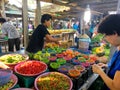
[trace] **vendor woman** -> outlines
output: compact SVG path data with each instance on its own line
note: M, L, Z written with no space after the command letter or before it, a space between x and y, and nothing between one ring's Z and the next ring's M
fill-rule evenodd
M107 65L101 64L95 64L92 66L93 72L99 74L100 76L103 80L105 84L105 85L104 89L101 90L120 90L120 14L112 14L114 15L110 15L104 18L102 22L99 24L98 29L98 33L102 33L104 35L104 39L110 43L112 45L116 47L117 47L117 49L110 60ZM102 67L104 66L108 67L108 71L106 74L101 67Z
M26 50L29 52L36 53L38 51L42 50L42 49L44 45L44 40L46 39L48 41L54 42L58 44L58 42L59 44L58 39L52 37L47 29L48 28L52 25L51 24L52 16L48 14L44 14L43 16L42 14L41 23L41 24L37 26L37 27L33 33L31 37L30 41Z

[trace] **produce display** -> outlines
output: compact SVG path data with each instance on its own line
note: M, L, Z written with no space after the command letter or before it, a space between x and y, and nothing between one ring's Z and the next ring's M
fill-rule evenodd
M62 66L60 67L59 67L58 71L62 73L63 73L67 74L69 69L70 68L66 66Z
M81 62L86 62L86 59L83 57L78 57L78 60Z
M28 76L33 76L38 75L46 71L47 69L47 65L44 63L39 61L35 61L34 60L30 61L27 61L20 63L19 64L15 66L15 72L21 75Z
M100 43L103 37L103 34L99 34L97 35L91 39L91 43L95 45L96 43Z
M48 58L43 58L39 61L41 61L47 64L50 62Z
M95 61L91 59L90 59L85 62L89 63L91 65L95 64Z
M62 58L58 58L57 61L57 63L61 64L61 65L66 63L66 60Z
M27 55L15 54L6 54L8 55L4 55L0 57L0 61L4 62L6 64L14 64L18 63L22 61L24 61L28 59L28 56Z
M101 56L105 55L105 52L104 47L98 47L97 46L96 51L97 56Z
M75 30L71 29L62 29L60 30L49 30L50 34L60 34L68 32L68 33L75 32Z
M61 58L65 55L61 54L57 54L55 55L59 58Z
M45 43L45 48L50 48L59 47L59 45L55 43L47 43L46 45Z
M67 49L67 50L63 52L63 56L64 55L67 57L74 58L74 57L79 55L82 54L77 51L74 51L70 49Z
M75 80L76 82L73 81L74 84L76 84L77 80L78 79L83 75L86 73L87 74L91 68L91 65L95 63L98 58L96 58L96 55L100 56L107 55L105 54L110 55L106 53L106 49L109 49L107 45L100 47L102 46L98 46L93 48L92 49L94 56L91 57L89 54L86 54L80 53L80 51L76 49L67 49L63 48L58 45L54 43L47 43L45 47L42 51L38 51L37 53L28 53L30 60L26 60L28 59L28 56L26 55L16 54L12 54L4 55L0 57L0 61L4 62L5 64L9 64L16 65L14 69L15 73L22 76L22 77L27 76L28 79L29 75L31 77L38 76L37 78L35 80L35 89L38 90L72 90L72 88L75 90L73 85L73 88L72 85L72 81L70 80ZM0 90L6 90L12 86L13 86L15 82L12 80L10 80L6 85L2 86L0 86ZM101 36L102 38L101 34L100 36L94 38L98 38L101 42ZM93 44L98 41L98 40L93 39ZM46 73L44 72L48 69L50 72L48 73ZM88 78L89 75L85 75L87 76L84 78ZM58 71L56 72L51 72L52 71ZM41 75L39 76L37 75ZM92 73L92 70L91 71ZM59 72L61 73L58 73ZM64 74L61 74L62 73Z
M42 60L42 58L46 58L50 56L50 53L46 51L44 54L42 51L38 51L38 52L32 55L31 54L33 53L28 54L34 57L31 58L38 60Z
M60 64L55 62L51 62L53 63L50 63L50 67L54 69L58 69L60 66Z
M82 63L80 64L86 68L88 68L90 65L90 63L86 62L84 63Z
M85 70L85 67L81 65L75 65L74 68L79 71L82 72Z
M72 84L73 86L71 79L65 75L57 72L50 72L42 74L36 78L35 83L35 88L38 90L71 90L72 88Z
M56 61L57 57L55 56L50 56L48 59L51 61Z
M91 42L92 54L98 55L96 56L100 57L104 56L109 57L110 51L110 44L102 39L103 37L103 35L101 34L96 35L95 37L93 37L91 41L93 42Z
M50 54L54 54L61 53L67 49L60 47L56 47L52 46L51 48L46 48L41 51L45 52L49 52Z
M10 87L11 89L11 87L14 83L13 79L12 81L11 79L8 83L2 86L0 86L0 90L8 90Z
M65 56L62 58L64 59L68 62L73 58Z
M80 65L82 63L77 59L72 59L72 63L75 65Z
M110 47L107 46L109 45L105 45L105 46L100 47L102 46L98 47L94 47L92 50L92 52L93 54L98 56L99 57L106 56L108 59L110 52Z
M32 60L32 59L37 60L39 60L47 64L49 63L49 61L48 57L50 57L50 53L46 51L45 52L41 51L36 52L38 53L28 53L29 58Z
M68 72L69 76L75 78L79 76L80 76L80 71L79 71L75 69L70 69Z

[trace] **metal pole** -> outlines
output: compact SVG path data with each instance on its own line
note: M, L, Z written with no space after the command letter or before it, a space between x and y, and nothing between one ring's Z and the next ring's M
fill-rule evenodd
M23 21L22 26L23 24L23 44L25 48L27 47L28 43L28 9L27 0L22 0L22 6L23 4L22 9Z

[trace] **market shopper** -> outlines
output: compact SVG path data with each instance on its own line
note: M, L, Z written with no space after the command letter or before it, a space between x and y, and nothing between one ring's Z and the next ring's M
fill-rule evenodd
M57 43L58 45L59 41L58 43L58 39L52 37L47 29L47 28L51 26L51 24L52 16L48 14L44 14L43 16L42 14L41 23L41 24L37 26L37 27L34 31L32 35L28 45L26 49L28 52L36 53L37 51L42 50L43 46L44 48L44 43L45 39L48 41Z
M105 85L104 89L101 90L120 90L120 14L112 14L114 15L110 15L104 18L102 22L99 24L98 29L98 33L100 33L104 34L104 39L110 43L112 45L116 47L117 47L117 49L110 60L107 65L103 64L95 64L92 66L93 72L99 74L100 76L103 80L105 84ZM105 73L102 68L104 66L108 67L108 71L109 72Z
M16 51L20 50L20 36L18 31L17 31L15 26L14 26L9 22L7 22L5 18L0 18L0 22L2 26L1 27L2 33L3 35L8 37L8 51L13 52L14 52L14 46L15 44Z

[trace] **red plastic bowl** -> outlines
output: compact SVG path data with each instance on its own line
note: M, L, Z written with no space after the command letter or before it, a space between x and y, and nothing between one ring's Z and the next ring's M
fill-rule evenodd
M65 56L65 57L62 58L65 59L67 61L71 61L72 58L70 57Z
M52 74L56 75L55 80L57 80L57 76L61 76L65 78L69 81L69 89L67 90L72 90L73 85L72 81L67 75L57 72L48 72L43 74L42 74L38 76L35 80L34 85L36 90L40 90L39 89L37 85L38 79L44 77L46 77L51 74L54 75ZM53 79L53 81L54 81L54 80ZM65 83L65 82L64 81L64 83ZM57 84L58 86L58 83ZM51 88L52 88L52 87L51 86ZM42 88L42 90L43 90L43 89Z
M52 56L48 58L50 61L56 61L57 57L56 56Z
M20 75L25 76L36 76L46 71L48 67L44 62L32 60L27 60L29 61L22 62L16 65L14 69L15 72ZM41 68L43 69L41 71L34 74L29 74L21 73L17 70L20 68L22 68L22 66L26 64L26 62L35 63L33 62L40 64L39 68L43 67L45 68ZM28 70L27 68L31 68L30 70L34 71L33 68L32 69L30 65L29 67L29 63L28 66L25 66L26 68L23 68ZM34 65L32 66L37 67L39 66L34 66ZM36 69L35 67L34 69ZM25 71L26 71L26 70L25 69Z
M86 68L88 68L90 65L91 64L87 62L86 63L82 63L80 64Z
M61 58L65 55L61 54L57 54L55 55L59 58Z

